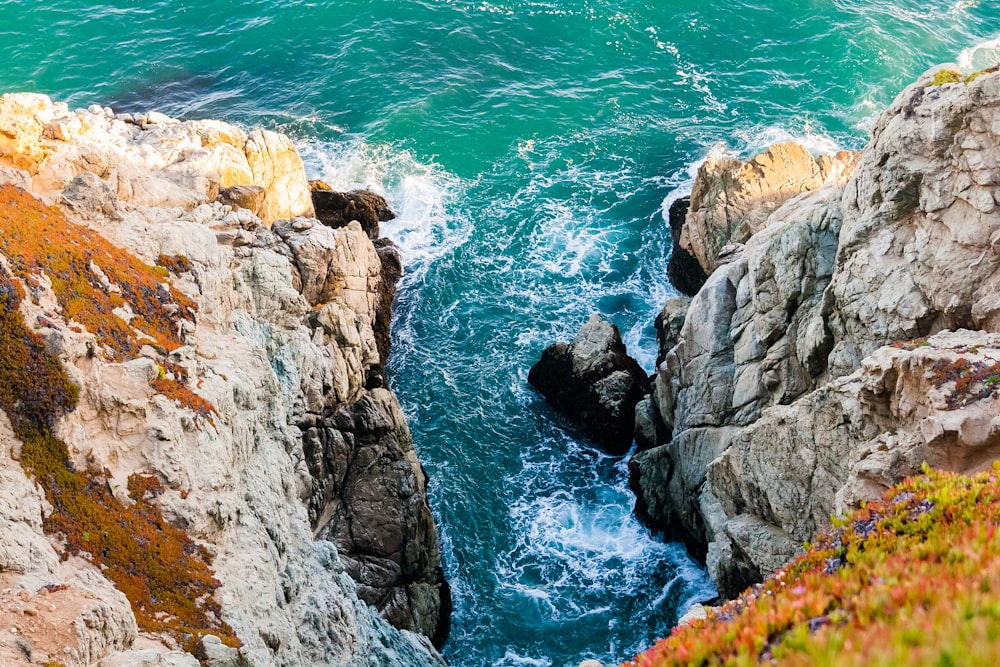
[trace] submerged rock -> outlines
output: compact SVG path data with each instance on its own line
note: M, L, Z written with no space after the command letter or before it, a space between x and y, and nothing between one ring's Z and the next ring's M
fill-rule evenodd
M528 381L559 410L581 424L588 434L611 452L621 454L628 450L634 437L636 405L648 390L648 381L639 364L628 355L617 327L594 313L570 344L556 343L545 350L540 360L530 369Z

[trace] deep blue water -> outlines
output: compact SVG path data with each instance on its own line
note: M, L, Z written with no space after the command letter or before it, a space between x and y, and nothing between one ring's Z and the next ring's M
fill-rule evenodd
M808 0L753 3L737 0L605 0L477 2L458 0L246 3L217 0L192 5L175 0L0 2L0 91L37 90L74 105L109 104L125 109L155 109L183 117L213 117L286 131L300 143L310 173L340 187L371 186L387 194L401 218L383 227L404 249L407 270L396 307L391 381L408 414L418 450L432 478L431 498L444 540L446 569L457 604L446 656L455 666L576 665L583 657L622 661L667 632L690 601L713 594L704 576L677 545L658 542L633 520L622 460L602 455L527 387L526 372L548 342L568 337L596 310L620 325L634 354L651 372L655 348L651 320L672 290L663 274L670 243L662 212L664 203L689 186L695 164L713 150L746 155L775 141L796 137L815 151L862 146L873 117L907 83L934 63L957 60L971 69L1000 58L1000 6L984 0Z

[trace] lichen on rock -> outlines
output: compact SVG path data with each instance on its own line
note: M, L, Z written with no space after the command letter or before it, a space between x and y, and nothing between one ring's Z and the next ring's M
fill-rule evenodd
M386 285L399 277L356 221L334 230L315 221L302 163L288 138L213 121L177 121L156 113L117 116L103 109L74 112L39 95L0 96L0 180L13 184L0 187L0 262L16 309L5 311L12 350L34 345L37 387L63 387L40 372L47 367L79 389L75 404L46 389L31 401L56 407L42 430L19 431L24 399L8 401L17 437L16 452L50 495L27 502L28 514L0 495L0 521L18 537L0 554L22 572L12 584L33 595L40 585L87 580L86 590L108 608L107 643L93 630L71 664L223 664L442 665L429 640L443 641L449 609L434 523L427 505L426 481L393 394L375 384L389 347L375 332L387 328ZM149 567L189 559L210 563L213 572L183 565L201 591L183 596L209 619L197 631L180 607L156 608L171 603L152 575L130 567L126 579L115 579L115 556L102 539L122 545L121 557L135 558L130 539L146 543ZM388 579L352 565L368 555L396 565L400 576ZM130 519L106 532L97 527L113 514L153 523L153 534ZM31 487L22 472L6 466L10 492ZM353 528L344 540L325 518L337 514ZM14 372L24 372L25 358L6 356ZM384 474L371 475L362 460L378 461ZM135 642L136 618L144 631L142 647ZM60 564L54 548L76 556ZM368 419L372 403L387 417ZM378 530L407 546L396 550ZM129 595L130 607L104 576ZM317 448L311 428L324 432ZM148 587L155 603L140 602Z

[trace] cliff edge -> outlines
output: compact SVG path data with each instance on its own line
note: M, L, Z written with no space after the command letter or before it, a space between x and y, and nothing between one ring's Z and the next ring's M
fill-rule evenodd
M0 576L4 581L0 659L4 664L125 665L443 665L432 644L444 641L450 604L441 569L437 532L426 500L426 479L395 396L383 386L389 310L399 267L398 250L354 220L328 227L316 219L311 189L292 141L280 134L212 121L178 121L159 114L119 115L98 107L75 112L38 94L0 95L0 313L5 319L2 408Z
M653 398L663 434L657 447L636 454L630 464L640 514L657 528L679 531L707 565L722 594L730 598L788 562L837 513L846 512L920 470L921 463L964 474L987 469L1000 454L1000 234L997 184L1000 155L1000 72L989 70L968 77L936 67L903 91L876 122L869 145L859 154L802 160L801 191L774 197L774 177L765 177L761 168L792 152L782 147L745 164L705 165L699 173L682 240L710 276L692 300L672 303L663 328L663 357L655 375Z

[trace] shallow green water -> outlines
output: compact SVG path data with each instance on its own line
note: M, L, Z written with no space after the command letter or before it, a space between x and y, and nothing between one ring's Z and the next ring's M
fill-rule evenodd
M526 387L526 371L548 341L568 337L596 309L620 325L635 356L651 371L655 345L650 324L659 306L672 292L663 275L670 242L661 214L663 203L689 185L693 166L713 149L747 154L776 140L798 137L815 150L862 146L872 115L927 66L960 57L982 67L1000 56L998 5L984 1L805 0L758 3L719 0L466 2L458 0L247 3L152 0L144 2L0 2L0 90L37 90L74 105L109 104L125 110L154 108L182 117L215 117L284 130L300 142L310 172L340 186L369 185L386 192L402 216L384 229L403 246L408 268L397 305L391 378L409 417L417 446L432 478L432 501L444 538L446 571L455 588L456 612L446 655L454 665L576 665L582 657L622 660L669 630L680 610L712 589L680 547L655 540L632 519L623 463L594 449Z

